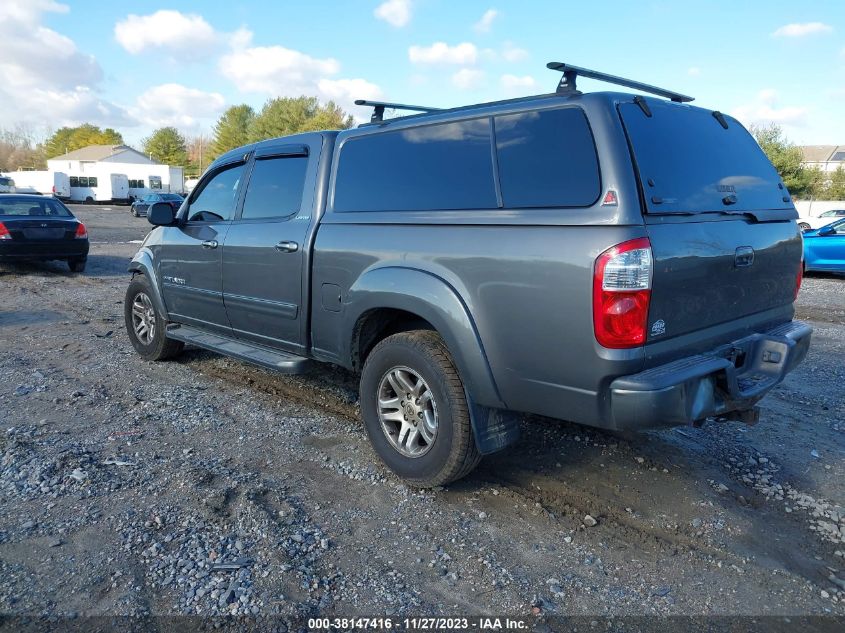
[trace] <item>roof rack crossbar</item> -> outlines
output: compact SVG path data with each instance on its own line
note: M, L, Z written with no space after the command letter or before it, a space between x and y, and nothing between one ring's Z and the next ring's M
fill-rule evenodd
M548 62L547 68L564 73L557 87L557 94L580 94L576 87L576 81L578 76L590 78L634 89L664 97L676 102L691 102L695 98L647 84L593 70L583 68L560 62Z
M370 123L382 122L385 109L404 110L420 112L431 112L441 110L439 108L384 102L364 100L357 100L353 103L360 106L368 106L374 108Z

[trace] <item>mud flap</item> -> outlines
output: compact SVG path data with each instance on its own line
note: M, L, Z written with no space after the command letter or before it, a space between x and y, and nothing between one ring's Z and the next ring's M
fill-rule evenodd
M467 402L474 436L478 450L483 455L488 455L499 451L518 441L520 434L520 414L507 410L485 407L477 404L466 394Z

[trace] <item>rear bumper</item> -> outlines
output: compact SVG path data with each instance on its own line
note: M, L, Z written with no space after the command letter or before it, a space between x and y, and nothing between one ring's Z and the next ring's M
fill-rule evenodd
M611 408L615 429L638 429L692 424L710 417L749 420L754 419L753 409L757 402L776 385L806 357L813 329L801 322L793 321L766 332L754 334L718 348L707 354L691 356L632 375L615 379L610 386Z
M85 239L67 239L42 242L28 241L0 240L0 260L60 260L86 257L89 251L89 241Z

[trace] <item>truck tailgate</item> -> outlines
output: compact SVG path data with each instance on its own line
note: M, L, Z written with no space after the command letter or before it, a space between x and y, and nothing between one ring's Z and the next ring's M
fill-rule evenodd
M732 217L715 221L684 221L668 223L646 223L654 259L651 301L649 312L648 342L655 342L793 303L802 251L800 231L794 221L756 222L749 218Z

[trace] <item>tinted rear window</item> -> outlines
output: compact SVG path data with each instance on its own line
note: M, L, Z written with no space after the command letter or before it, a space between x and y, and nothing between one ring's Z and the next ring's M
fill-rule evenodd
M791 208L791 202L782 200L787 191L779 188L780 178L752 136L733 117L723 116L729 127L725 130L709 110L647 99L653 117L648 117L638 105L631 103L621 104L619 108L627 133L632 145L642 184L648 210L655 213L713 211L734 211ZM737 196L734 204L724 204L723 199L732 195Z
M497 209L491 150L491 135L489 118L422 126L373 134L350 139L342 146L335 184L334 209L341 212L362 211L406 211L429 210Z
M54 200L30 197L20 197L18 198L6 198L0 199L0 216L21 216L44 217L62 217L64 218L73 217L69 210L62 204Z
M528 112L495 117L495 128L500 182L504 206L508 208L531 207L579 207L592 205L600 195L599 167L593 138L585 115L580 108L559 109Z

